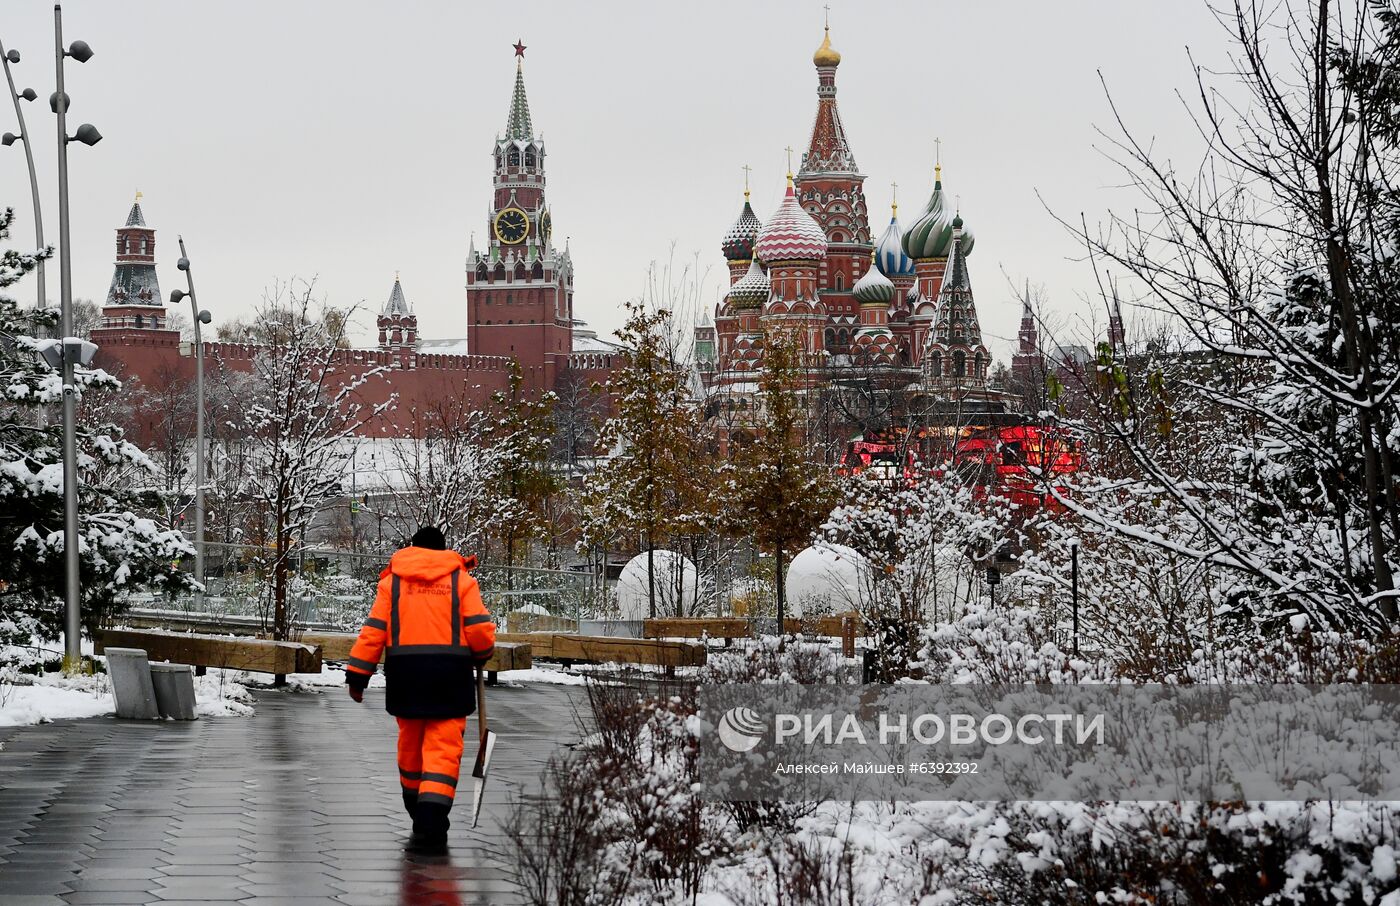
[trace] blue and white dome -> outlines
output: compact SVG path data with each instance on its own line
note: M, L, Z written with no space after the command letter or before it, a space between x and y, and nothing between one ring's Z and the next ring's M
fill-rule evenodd
M902 231L896 217L892 215L889 225L877 243L875 253L875 262L880 271L888 278L911 276L916 273L913 261L904 250L902 240Z

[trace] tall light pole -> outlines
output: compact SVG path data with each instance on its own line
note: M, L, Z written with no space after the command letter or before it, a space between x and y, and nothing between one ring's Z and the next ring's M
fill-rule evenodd
M183 239L179 236L180 256L176 266L186 274L188 291L173 290L170 299L172 306L189 297L193 321L196 374L196 388L195 515L194 542L195 552L195 578L202 588L194 594L198 611L203 609L205 574L205 467L204 463L205 443L205 427L204 356L202 342L201 324L209 324L212 319L209 311L199 309L193 283L192 271Z
M74 354L64 354L61 362L63 389L62 412L62 432L65 527L65 668L76 669L81 660L80 567L76 441L76 416L77 394L74 375ZM62 40L61 4L55 4L55 34L56 90L50 100L52 110L57 114L61 304L61 341L66 351L73 335L67 148L70 139L92 146L102 139L100 133L91 124L82 124L72 139L66 133L66 114L69 102L64 83L64 59L69 55L82 64L94 55L86 42L76 41L65 51Z
M19 52L13 49L6 51L0 41L0 60L3 64L8 85L13 101L20 132L17 136L11 133L5 133L2 140L7 147L17 140L24 142L32 197L37 250L45 249L43 233L40 197L33 151L30 135L25 123L20 100L33 101L39 96L31 87L17 93L9 64L21 61ZM38 307L40 311L46 307L45 261L41 257L36 266Z

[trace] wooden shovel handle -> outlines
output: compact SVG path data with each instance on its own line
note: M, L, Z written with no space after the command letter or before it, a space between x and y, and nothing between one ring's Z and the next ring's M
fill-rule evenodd
M488 729L485 696L485 670L477 667L476 672L478 720L481 744L485 744Z

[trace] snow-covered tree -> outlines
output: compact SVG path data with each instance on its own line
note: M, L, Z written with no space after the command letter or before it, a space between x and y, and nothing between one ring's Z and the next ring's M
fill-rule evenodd
M692 528L703 497L710 495L715 485L706 482L704 466L708 458L697 455L700 443L699 414L690 398L685 369L673 354L671 314L666 308L650 311L639 301L628 304L629 317L617 334L623 345L622 366L613 373L609 385L614 412L600 430L600 451L611 456L584 482L589 538L606 535L605 541L638 539L647 556L648 615L656 618L658 594L662 582L679 578L659 574L653 552L661 545ZM685 596L674 593L667 598L680 602Z
M64 589L64 497L61 427L56 417L36 418L42 406L51 409L62 400L62 375L46 366L37 354L39 330L51 333L58 323L57 311L24 309L4 291L30 271L51 251L21 252L6 249L0 259L0 608L9 631L55 638L62 626ZM79 423L78 440L80 574L84 626L90 631L121 607L126 594L133 589L194 587L192 581L173 564L194 551L184 538L147 515L161 510L161 498L151 487L155 465L113 426L85 420ZM75 369L77 392L116 387L118 382L99 369ZM0 215L0 239L8 238L14 211L7 209Z
M507 388L492 395L491 421L485 433L493 462L487 486L492 503L491 534L501 542L505 557L507 589L514 588L513 568L520 548L540 536L545 528L546 502L558 491L559 480L551 462L554 394L549 391L531 399L525 390L523 375L518 361L511 359Z
M763 337L763 362L754 403L754 422L734 440L733 460L726 467L727 510L734 530L750 537L761 550L773 553L779 627L785 616L784 557L799 546L805 545L822 524L836 503L837 490L831 470L822 461L811 438L807 398L801 387L804 351L796 334L779 329L768 330Z
M979 500L954 472L910 484L902 480L859 474L844 481L844 503L834 509L822 529L823 539L854 550L862 558L856 587L850 591L849 606L859 611L872 635L877 656L876 669L881 681L890 682L908 674L920 647L923 629L932 621L955 619L983 589L980 574L998 553L1020 547L1020 530L1004 500Z
M486 438L489 416L459 399L444 399L428 410L413 412L410 436L394 440L390 455L404 481L390 492L387 508L406 537L421 526L434 525L443 529L449 544L467 554L483 557L498 512L493 489L497 486L500 463Z
M1400 235L1400 96L1394 74L1400 61L1400 20L1382 4L1354 4L1344 10L1328 0L1285 5L1239 0L1221 11L1237 49L1224 86L1213 83L1209 68L1197 67L1195 119L1205 142L1201 164L1184 170L1165 160L1122 121L1113 148L1141 199L1130 215L1112 216L1097 233L1075 228L1097 262L1128 275L1114 287L1137 288L1140 307L1167 316L1182 346L1130 355L1103 346L1085 382L1090 410L1075 426L1104 440L1117 473L1082 486L1064 502L1089 525L1195 565L1219 616L1278 626L1296 614L1333 626L1379 631L1398 622L1400 553Z
M270 292L254 316L252 339L259 346L246 377L221 361L219 371L239 384L242 392L225 396L226 406L219 418L240 440L243 468L231 476L230 495L253 505L252 540L267 549L264 566L271 579L269 591L274 639L288 639L292 624L287 604L292 556L319 506L343 493L344 476L359 429L390 405L366 406L359 400L359 390L371 381L380 380L387 369L373 368L352 374L343 367L343 347L349 319L339 315L328 318L314 300L314 283L302 282L295 288L285 284Z

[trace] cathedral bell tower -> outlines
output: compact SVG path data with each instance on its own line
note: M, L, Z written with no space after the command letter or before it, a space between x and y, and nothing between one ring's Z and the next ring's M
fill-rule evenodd
M467 347L469 354L512 357L520 363L527 388L536 392L550 390L572 351L573 311L573 272L568 250L560 252L553 246L551 217L545 197L545 144L533 127L523 79L524 44L515 44L517 70L504 136L498 136L493 147L494 170L492 199L485 226L486 247L479 251L473 238L466 263Z

